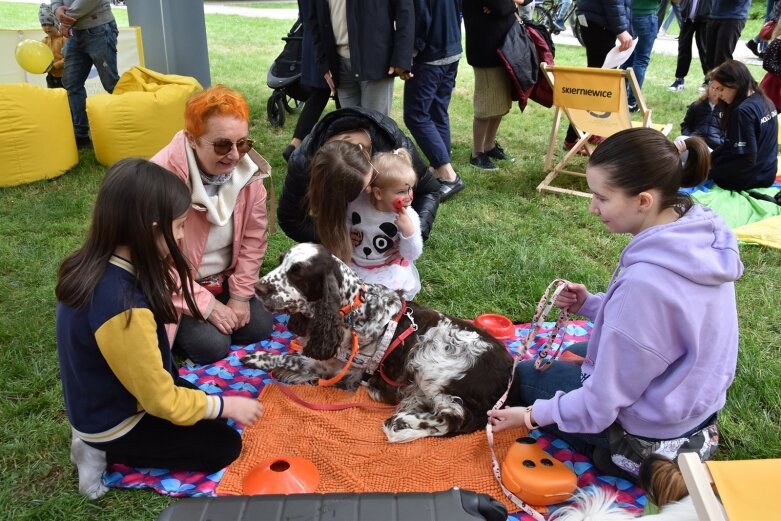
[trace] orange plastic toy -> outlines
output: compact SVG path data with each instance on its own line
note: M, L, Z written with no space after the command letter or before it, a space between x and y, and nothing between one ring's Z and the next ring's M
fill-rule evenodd
M482 314L475 319L474 324L484 329L490 334L499 340L510 338L515 334L515 327L511 320L508 318L498 314Z
M577 488L577 475L563 463L544 452L531 437L518 438L510 448L501 466L503 484L518 497L530 505L543 506L562 502L568 499Z
M243 485L244 495L279 494L314 493L320 481L319 471L313 463L302 457L281 457L267 460L255 467L244 477Z

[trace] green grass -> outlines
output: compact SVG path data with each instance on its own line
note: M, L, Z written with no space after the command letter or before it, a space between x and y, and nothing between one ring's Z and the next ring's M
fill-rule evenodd
M172 500L149 491L114 490L92 503L78 495L76 472L68 460L69 430L63 409L54 336L54 287L56 270L61 258L81 244L103 168L96 163L93 151L80 151L80 165L58 179L0 190L0 352L0 519L47 520L101 520L154 519ZM451 108L454 165L466 181L468 189L440 208L433 232L417 265L424 285L418 300L459 317L472 318L483 312L498 312L518 321L528 321L547 282L559 276L586 283L593 290L604 289L628 236L610 235L588 211L586 199L538 194L535 188L543 177L543 156L551 125L552 111L531 103L522 115L515 107L499 128L499 141L517 160L490 174L468 167L471 132L472 71L462 59ZM722 459L777 457L781 454L781 362L777 347L781 328L781 251L746 245L740 249L747 270L737 286L741 333L738 373L722 416ZM291 22L215 15L206 15L212 81L224 83L246 94L253 112L251 131L259 150L272 164L277 192L286 174L281 152L292 134L294 116L283 129L272 129L266 121L265 103L271 91L265 84L266 71L281 49ZM657 122L674 122L676 132L687 105L698 96L692 86L680 94L665 90L672 80L676 57L653 55L643 90ZM0 3L0 28L35 27L37 5ZM279 232L269 238L269 251L262 269L264 273L275 267L278 254L293 243ZM585 51L578 47L558 46L557 63L584 65ZM401 122L402 82L397 83L393 117ZM699 84L698 64L693 62L689 85ZM128 25L124 10L116 10L120 25ZM763 76L759 66L749 66L757 80Z

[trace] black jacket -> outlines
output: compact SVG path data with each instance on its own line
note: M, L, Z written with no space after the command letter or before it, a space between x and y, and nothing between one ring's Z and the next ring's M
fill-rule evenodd
M517 7L513 0L463 0L463 14L466 39L466 57L469 65L480 68L499 67L503 65L496 51L502 44L508 31L516 20L515 15ZM491 12L485 13L484 8Z
M711 109L709 102L706 98L705 100L698 100L690 104L681 125L681 135L696 136L702 137L711 149L716 149L723 143L724 139L723 131L721 128L721 109L717 106Z
M632 32L631 27L631 10L632 0L578 0L576 4L576 14L584 16L589 23L599 27L603 27L616 36L625 31Z
M289 159L287 174L278 205L278 222L285 234L297 242L319 242L306 197L310 177L311 161L315 153L330 136L347 130L361 128L368 130L371 136L373 152L390 151L402 147L410 151L414 169L418 177L418 182L414 190L412 206L420 216L422 236L424 240L428 238L438 208L440 183L426 166L411 141L399 128L392 118L385 115L358 107L347 107L329 113L322 118Z
M415 24L413 0L347 0L346 8L350 56L351 65L358 81L369 81L388 78L388 71L391 66L411 71ZM339 84L339 62L330 15L328 0L313 0L304 27L312 29L314 53L321 78L329 69L337 88Z

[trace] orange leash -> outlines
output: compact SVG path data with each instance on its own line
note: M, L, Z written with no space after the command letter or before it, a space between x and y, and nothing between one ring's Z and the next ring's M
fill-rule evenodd
M323 386L332 386L339 382L346 374L351 366L354 359L359 350L358 335L354 330L351 330L352 342L352 348L350 356L343 368L334 376L328 379L318 379L318 385Z

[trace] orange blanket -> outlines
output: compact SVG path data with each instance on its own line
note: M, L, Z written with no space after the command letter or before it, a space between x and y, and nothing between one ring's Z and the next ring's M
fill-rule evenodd
M491 460L484 431L447 438L426 438L404 444L389 444L380 427L393 410L348 409L337 411L316 411L297 404L287 397L274 385L267 385L259 396L265 408L264 416L258 423L244 431L242 454L225 472L216 492L220 494L242 494L243 477L257 464L272 457L300 456L313 462L321 473L317 493L345 492L434 492L457 487L488 494L503 502L511 513L519 509L505 498L491 471ZM366 403L371 401L363 387L355 393L335 389L310 386L291 386L292 390L300 397L312 403L327 404L350 402ZM495 448L499 459L503 457L519 432L508 431L497 434Z

